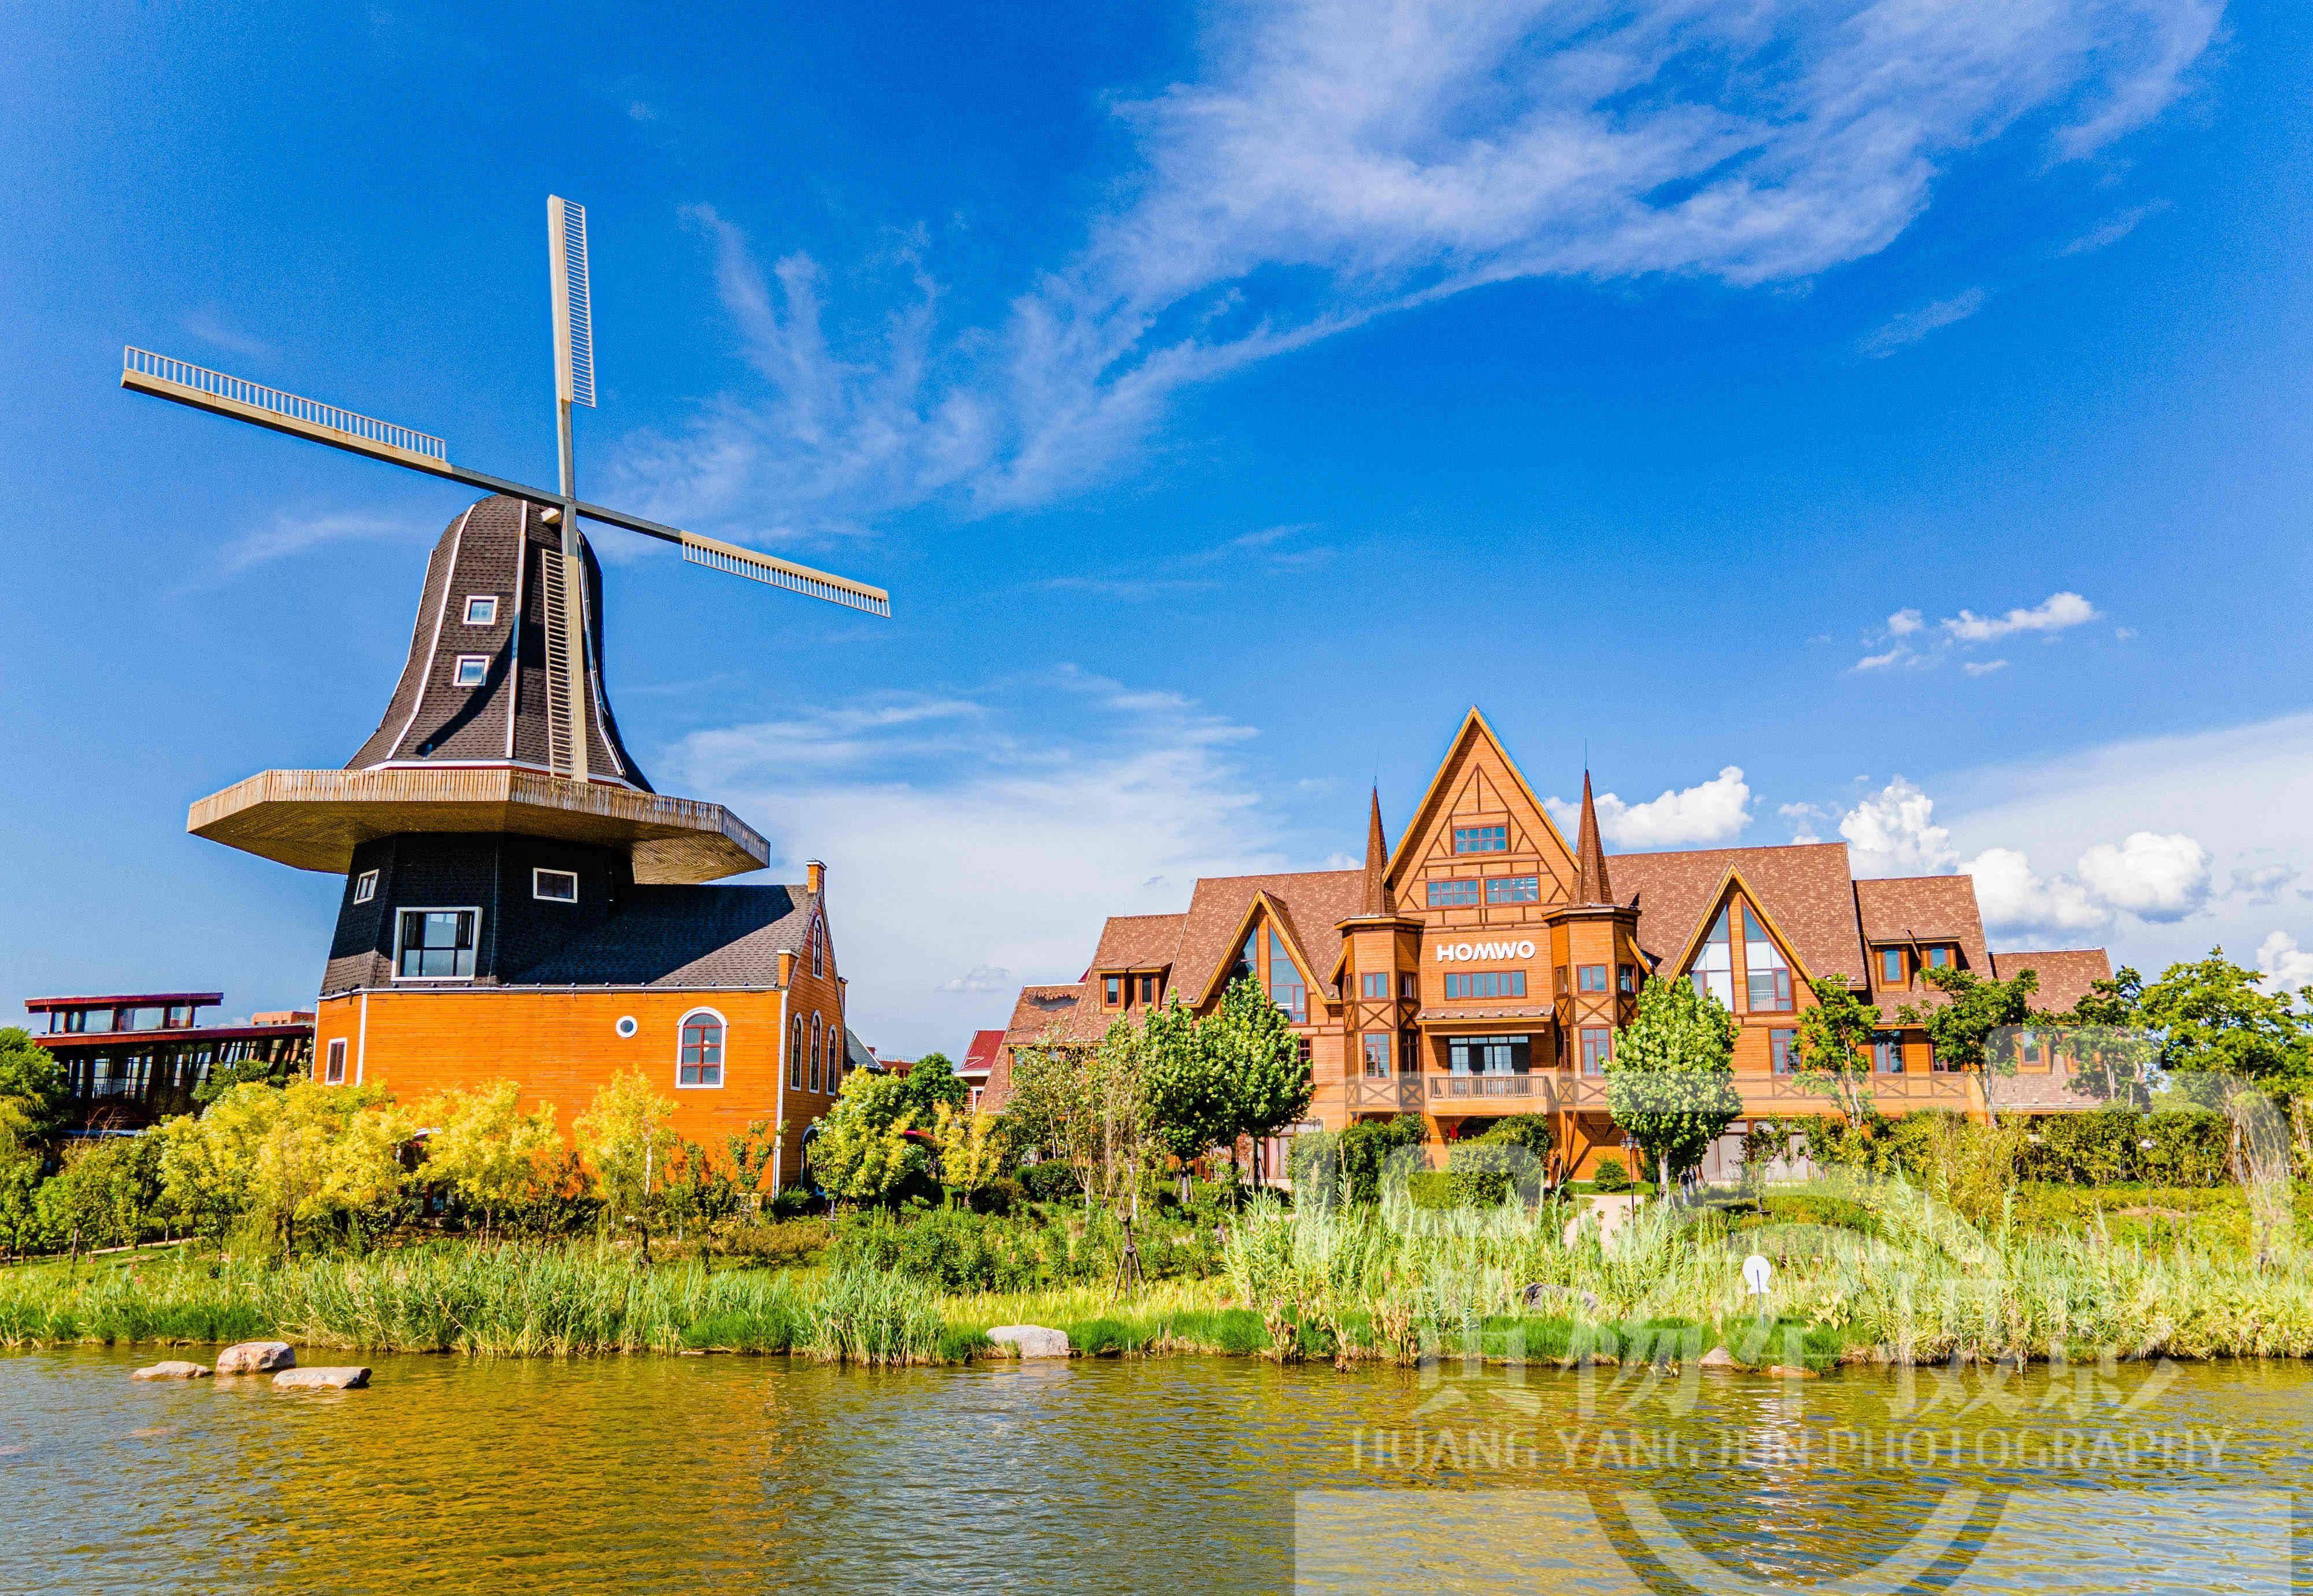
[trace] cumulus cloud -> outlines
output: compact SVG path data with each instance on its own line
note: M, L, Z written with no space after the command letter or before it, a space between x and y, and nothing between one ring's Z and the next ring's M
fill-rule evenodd
M1916 785L1899 775L1878 792L1861 800L1842 816L1837 828L1849 845L1851 866L1858 876L1873 877L1946 873L1955 868L1958 856L1950 845L1949 831L1933 821L1934 800Z
M1804 844L1820 842L1818 823L1830 817L1834 811L1822 806L1805 802L1791 802L1779 806L1777 814L1791 824L1792 831L1791 842Z
M2005 931L2030 930L2064 934L2101 930L2111 920L2108 909L2093 900L2079 883L2061 877L2049 881L2035 874L2026 853L2007 847L1985 850L1961 868L1974 877L1979 906L1987 926Z
M1711 779L1684 789L1667 789L1654 799L1631 805L1612 793L1595 795L1594 800L1602 838L1614 847L1641 850L1731 842L1748 824L1751 793L1740 767L1728 765ZM1579 823L1579 804L1553 797L1545 804L1560 824L1570 831Z
M1012 972L1000 966L979 965L961 975L939 984L937 991L951 993L975 993L999 992L1008 994L1016 992L1021 983L1013 978Z
M2294 935L2277 929L2267 935L2258 948L2256 957L2257 968L2266 976L2265 989L2269 992L2297 991L2313 983L2313 952L2302 949Z
M2139 831L2118 844L2103 843L2090 848L2080 859L2078 870L2086 887L2105 903L2149 921L2176 921L2196 911L2208 900L2211 886L2211 859L2206 850L2190 835Z
M1933 5L1880 0L1830 7L1673 0L1607 9L1528 0L1276 0L1210 11L1193 74L1147 98L1113 102L1136 154L1065 259L1021 264L1021 287L979 316L953 308L916 234L840 279L792 252L765 269L733 218L696 210L754 387L717 396L674 435L630 440L618 468L620 491L667 515L778 539L856 525L879 509L945 494L979 511L1049 500L1119 470L1188 389L1386 315L1484 285L1539 277L1605 284L1689 276L1742 287L1794 282L1886 247L1926 207L1937 179L1967 152L2026 122L2057 161L2088 155L2153 118L2178 95L2220 13L2220 0L2035 0L2027 5ZM1976 289L1885 332L1892 347L1974 308ZM738 526L766 504L780 505L784 524Z
M1986 642L2024 632L2054 634L2100 618L2098 611L2080 594L2061 590L2036 606L2013 608L1998 617L1978 616L1964 607L1956 617L1946 619L1940 624L1945 632L1957 640L1970 643Z

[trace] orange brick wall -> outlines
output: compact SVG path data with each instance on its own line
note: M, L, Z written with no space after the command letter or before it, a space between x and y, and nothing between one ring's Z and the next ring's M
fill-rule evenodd
M383 1087L408 1107L444 1088L516 1080L526 1109L541 1099L554 1104L564 1133L615 1073L639 1069L675 1106L673 1131L721 1156L726 1136L744 1134L751 1122L779 1118L784 1056L779 992L765 990L585 989L374 990L321 1001L316 1021L315 1069L324 1070L332 1039L347 1040L347 1080ZM726 1020L724 1084L717 1089L676 1086L677 1036L682 1017L699 1009L713 1010ZM786 1089L779 1183L791 1185L800 1177L802 1132L833 1101L831 1093ZM840 992L833 979L814 982L800 960L794 987L806 1015L815 1002L834 1019L840 1040ZM638 1022L634 1037L620 1037L616 1022L629 1015Z

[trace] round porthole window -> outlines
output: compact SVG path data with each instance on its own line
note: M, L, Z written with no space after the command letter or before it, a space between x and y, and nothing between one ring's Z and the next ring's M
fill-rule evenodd
M618 1036L631 1039L638 1031L638 1023L634 1017L629 1016L618 1018L615 1027Z

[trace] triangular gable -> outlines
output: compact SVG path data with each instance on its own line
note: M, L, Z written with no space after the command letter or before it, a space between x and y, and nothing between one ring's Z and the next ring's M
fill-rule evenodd
M1314 974L1314 966L1283 904L1263 889L1253 894L1231 938L1224 946L1227 950L1209 978L1205 990L1195 997L1192 1007L1200 1007L1218 993L1236 951L1241 949L1256 920L1265 913L1314 999L1323 990Z
M1574 852L1508 751L1478 709L1472 706L1402 833L1389 860L1385 877L1394 895L1402 889L1404 871L1425 861L1429 840L1437 833L1440 814L1450 812L1502 813L1525 824L1533 834L1513 840L1513 851L1552 854L1563 863L1563 870L1552 873L1569 883L1576 874ZM1469 769L1469 749L1480 742L1500 762L1500 779L1480 764Z
M1711 928L1727 906L1730 894L1738 889L1791 966L1795 984L1804 982L1811 986L1813 978L1790 936L1778 923L1763 900L1737 869L1729 866L1677 957L1668 963L1668 974L1675 979L1688 971Z

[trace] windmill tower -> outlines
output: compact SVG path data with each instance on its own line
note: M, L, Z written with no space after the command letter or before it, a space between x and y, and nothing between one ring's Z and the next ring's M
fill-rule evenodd
M602 574L579 523L605 524L678 545L688 561L879 616L891 613L884 590L579 498L571 412L596 402L586 221L582 206L549 198L558 481L551 491L454 465L442 438L131 347L124 354L122 386L464 485L487 494L451 520L428 561L408 658L381 721L342 770L267 770L190 806L192 833L300 869L343 875L347 886L321 994L528 983L582 941L597 949L596 969L620 965L617 928L641 892L703 883L764 867L770 855L762 837L721 806L655 793L621 740L602 677ZM639 953L619 967L649 973L650 957ZM693 906L726 916L734 899Z

